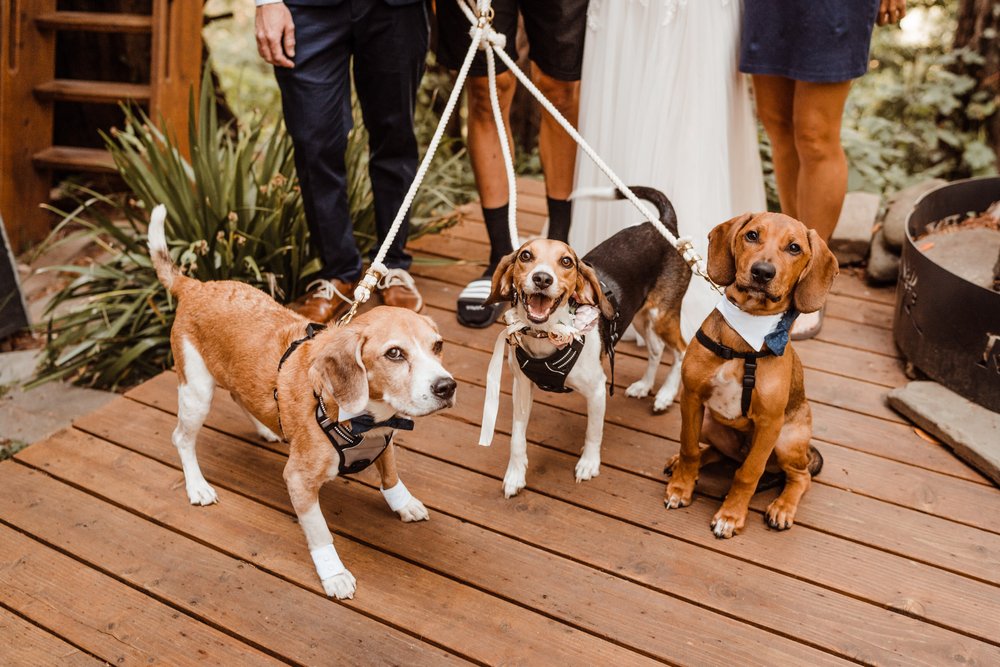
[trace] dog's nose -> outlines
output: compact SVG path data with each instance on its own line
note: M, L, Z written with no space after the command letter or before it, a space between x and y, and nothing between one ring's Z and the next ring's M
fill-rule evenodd
M457 384L455 380L451 377L441 377L434 381L431 387L433 394L439 398L444 399L449 399L454 396Z
M545 272L540 271L534 273L532 276L532 281L537 288L542 289L548 288L553 282L553 276Z
M751 267L750 272L752 277L757 281L761 283L768 283L774 278L776 271L774 265L769 262L763 261L757 261Z

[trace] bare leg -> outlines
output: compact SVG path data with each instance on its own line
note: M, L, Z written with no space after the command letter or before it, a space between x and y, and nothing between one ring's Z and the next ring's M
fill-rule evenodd
M198 463L196 452L196 443L197 435L209 412L215 388L215 381L207 369L201 356L194 346L185 340L182 344L183 350L182 355L176 355L183 359L182 383L178 387L178 422L171 438L179 454L184 474L186 490L191 504L200 505L208 505L218 502L218 495L205 479Z
M391 497L390 508L397 512L403 522L410 522L426 520L430 517L425 506L408 492L400 480L397 471L395 445L391 443L375 462L375 464L381 479L381 488L384 495L388 492L387 503ZM392 506L397 503L397 507Z
M795 88L796 81L781 76L763 75L753 75L753 84L757 113L771 142L773 163L782 212L794 218L799 218L798 201L799 157L796 149L793 119Z
M500 144L489 95L488 79L484 77L470 77L467 82L469 151L470 159L483 208L496 208L508 203L509 197L506 172L504 168ZM498 96L510 146L514 147L510 131L510 110L517 81L510 71L497 75Z
M547 195L553 199L566 200L572 192L577 150L577 144L562 127L557 120L543 109L539 132L539 149L545 180ZM555 79L542 72L538 66L533 64L533 81L542 93L575 128L578 123L580 81L567 82Z
M533 399L533 384L521 371L518 367L511 351L509 359L514 378L512 390L513 414L510 444L510 458L503 482L504 494L506 498L511 498L526 486L527 451L526 428L530 416Z
M817 232L826 242L831 237L839 217L847 187L847 163L840 136L842 116L851 81L819 84L799 81L795 83L794 110L794 123L795 145L798 154L799 168L796 197L798 218Z

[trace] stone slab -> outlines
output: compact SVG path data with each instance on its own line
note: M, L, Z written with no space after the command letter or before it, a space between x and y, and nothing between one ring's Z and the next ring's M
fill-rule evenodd
M78 387L59 382L50 382L27 391L22 389L21 384L32 378L39 350L28 350L0 354L0 454L6 446L11 449L43 439L70 425L74 419L97 409L116 397L115 393Z
M885 240L884 229L880 227L872 237L871 246L866 269L866 277L869 283L881 285L897 283L900 255L889 246Z
M933 234L924 237L916 242L917 248L926 256L940 266L972 283L988 289L993 289L994 269L1000 250L1000 231L984 228L968 228Z
M916 184L895 193L888 201L886 211L882 221L886 236L886 240L889 246L900 252L905 238L905 221L917 200L927 192L940 186L945 185L947 181L940 179L931 179Z
M842 266L860 263L867 257L874 224L877 217L881 201L879 195L865 192L851 192L846 195L838 223L829 242L829 246Z
M922 428L947 444L961 458L1000 485L1000 413L993 412L962 397L938 383L929 381L913 381L904 386L891 390L888 395L889 405Z

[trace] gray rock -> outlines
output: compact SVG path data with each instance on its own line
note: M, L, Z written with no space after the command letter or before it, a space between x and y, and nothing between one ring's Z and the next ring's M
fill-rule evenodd
M994 264L1000 252L1000 231L983 228L958 228L953 231L928 235L917 244L925 255L939 265L968 281L987 289L993 289Z
M925 430L946 443L961 458L1000 485L1000 415L967 400L936 382L924 381L915 381L889 392L888 401L893 408Z
M905 237L905 222L906 218L916 202L922 195L929 191L947 183L947 181L940 179L930 179L901 190L890 197L883 221L886 243L900 253Z
M868 254L872 231L880 205L880 195L864 192L851 192L846 195L838 223L829 242L829 246L841 265L855 264L863 261Z
M879 285L888 284L895 284L897 280L900 261L900 256L898 252L893 250L885 241L884 230L881 226L872 238L870 252L866 269L866 277L870 283Z

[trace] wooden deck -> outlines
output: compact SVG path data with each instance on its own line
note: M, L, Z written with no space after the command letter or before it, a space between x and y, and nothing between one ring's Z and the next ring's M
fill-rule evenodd
M586 424L579 396L537 393L531 427L529 486L512 501L501 495L511 408L503 400L494 447L476 446L485 370L496 331L467 330L455 323L454 303L461 286L481 269L461 265L415 266L428 308L447 339L446 363L460 381L459 406L399 435L401 475L433 514L429 523L403 524L383 505L373 471L328 484L321 498L341 555L359 580L355 600L337 603L323 596L281 479L285 448L260 442L227 395L219 395L200 439L199 454L205 474L220 493L220 504L206 508L188 506L176 453L170 441L176 405L176 377L167 372L0 466L0 665L160 662L168 664L415 664L432 663L624 665L657 662L691 665L1000 664L1000 491L885 407L885 391L905 381L890 335L892 290L872 290L850 275L838 279L820 338L798 344L815 417L815 443L827 464L804 500L792 531L769 532L760 516L775 491L758 494L746 531L732 540L716 541L708 523L728 485L724 476L703 476L693 506L668 513L663 509L663 461L678 448L679 411L651 416L651 399L610 398L601 475L585 484L574 484L573 467ZM422 239L413 245L425 255L477 259L487 255L482 224L467 222L439 237ZM522 184L522 229L539 231L545 203L535 183ZM641 374L641 351L624 343L616 371L621 390Z

